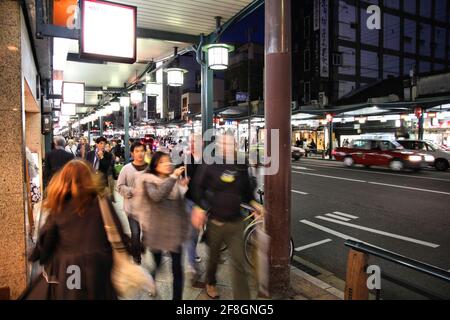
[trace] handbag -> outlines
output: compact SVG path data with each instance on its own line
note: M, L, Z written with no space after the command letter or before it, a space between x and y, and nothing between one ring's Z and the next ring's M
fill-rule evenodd
M111 213L108 201L103 197L99 197L99 203L106 233L113 250L113 267L111 273L111 277L112 283L119 297L123 299L131 299L136 298L139 293L146 291L150 296L154 296L156 293L155 283L153 277L142 267L134 263L132 258L127 252Z

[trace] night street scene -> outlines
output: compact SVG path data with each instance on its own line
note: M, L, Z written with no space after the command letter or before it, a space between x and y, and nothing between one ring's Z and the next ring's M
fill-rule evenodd
M333 306L348 306L346 300L381 302L405 300L425 301L450 300L450 0L0 0L0 140L0 181L0 300L143 300L175 318L248 317L290 318L296 308L318 300L334 301Z

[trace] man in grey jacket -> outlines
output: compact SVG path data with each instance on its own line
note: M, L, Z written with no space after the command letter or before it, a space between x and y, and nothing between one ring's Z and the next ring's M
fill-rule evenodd
M117 187L118 191L123 197L124 211L128 217L131 233L132 254L134 260L137 264L141 264L141 230L136 211L134 210L132 205L134 196L135 178L136 173L142 173L147 168L147 164L145 161L145 146L140 142L135 142L130 146L130 151L134 161L124 166L119 175L117 182Z

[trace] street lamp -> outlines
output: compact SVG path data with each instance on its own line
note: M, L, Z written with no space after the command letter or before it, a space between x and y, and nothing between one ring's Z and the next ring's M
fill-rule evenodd
M146 94L147 96L151 96L155 97L159 95L160 89L160 84L159 84L155 82L147 82L146 87Z
M184 73L187 73L188 71L184 69L178 68L169 68L164 70L167 74L167 78L168 84L169 86L178 87L182 86L184 83Z
M125 107L129 107L130 105L130 97L126 96L122 96L121 98L120 96L120 106Z
M138 90L135 90L130 93L131 104L137 104L142 102L142 92Z
M207 58L208 63L208 67L213 70L224 70L228 68L229 59L229 52L234 51L234 46L226 44L221 43L219 44L210 44L202 47L203 51L207 53L208 59Z

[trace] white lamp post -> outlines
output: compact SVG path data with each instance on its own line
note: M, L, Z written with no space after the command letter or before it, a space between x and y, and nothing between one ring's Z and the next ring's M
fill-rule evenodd
M169 68L164 71L167 73L167 78L168 84L169 86L178 87L183 85L184 81L184 75L187 71L187 70L179 68Z
M229 60L228 57L230 52L234 51L234 46L225 44L208 44L201 49L207 53L208 60L208 67L213 70L224 70L228 68L228 64Z

